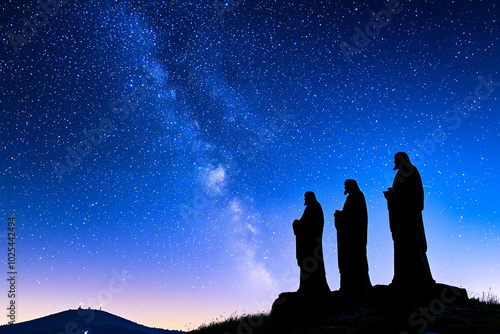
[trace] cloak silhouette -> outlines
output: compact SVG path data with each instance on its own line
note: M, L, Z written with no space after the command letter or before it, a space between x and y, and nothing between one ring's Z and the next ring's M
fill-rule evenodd
M344 291L352 293L360 293L368 291L372 287L368 273L368 264L366 254L368 217L366 204L364 195L359 188L357 183L354 179L349 179L344 182L345 188L345 194L348 194L342 211L335 211L335 226L337 230L337 240L338 260L340 276L340 291Z
M390 227L394 243L394 276L391 285L399 286L424 287L436 283L432 277L428 260L426 255L427 247L423 223L422 212L424 205L424 193L421 178L419 172L416 167L412 165L407 154L403 152L397 152L394 158L395 165L393 169L398 171L394 179L393 185L384 194L387 200L389 213Z
M323 294L331 291L327 283L323 257L322 240L324 225L324 217L322 208L313 192L307 191L304 196L306 207L301 218L293 222L293 228L296 239L296 251L297 263L300 268L300 286L297 292L311 294Z

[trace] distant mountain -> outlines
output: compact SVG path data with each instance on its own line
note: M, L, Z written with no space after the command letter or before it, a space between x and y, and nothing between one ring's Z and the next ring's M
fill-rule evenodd
M41 318L12 325L8 325L0 326L0 334L178 334L186 332L152 328L141 325L104 311L78 309L80 310L69 310L47 316Z

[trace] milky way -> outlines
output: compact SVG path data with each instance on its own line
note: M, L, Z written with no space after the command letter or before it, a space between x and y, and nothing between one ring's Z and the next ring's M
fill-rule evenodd
M334 1L113 1L64 1L56 2L10 1L0 6L2 49L0 69L1 100L2 220L16 216L20 321L79 306L99 307L139 323L171 329L194 328L221 315L267 310L279 292L298 289L298 277L292 221L302 215L304 191L314 191L325 212L325 262L330 288L337 289L339 285L333 212L343 207L343 180L354 177L367 198L369 214L368 255L372 283L388 284L393 276L392 243L383 191L393 182L393 154L406 150L421 173L426 193L424 216L431 268L436 281L463 286L473 293L492 292L500 295L500 263L496 260L500 247L497 189L500 185L497 173L500 121L499 10L494 1ZM7 230L5 226L0 248L6 254ZM121 289L110 289L110 284L118 275Z

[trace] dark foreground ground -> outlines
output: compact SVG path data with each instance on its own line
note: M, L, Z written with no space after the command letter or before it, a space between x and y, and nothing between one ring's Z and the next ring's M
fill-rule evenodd
M332 311L310 315L277 316L268 314L245 315L237 317L233 316L223 321L212 322L188 333L195 334L252 334L271 333L275 334L284 333L288 334L297 333L347 333L351 334L372 333L451 333L455 334L488 333L500 333L500 304L496 297L483 298L474 298L460 303L448 304L433 303L426 306L418 305L385 305L378 307L354 307L347 310L331 312Z

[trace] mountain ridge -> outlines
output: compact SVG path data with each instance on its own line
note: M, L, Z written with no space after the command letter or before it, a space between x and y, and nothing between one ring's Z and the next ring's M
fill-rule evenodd
M186 333L182 331L153 328L142 325L102 310L84 309L71 309L36 319L12 325L6 325L0 326L0 334L83 334L87 332L90 334L108 334L112 333L129 334L179 334Z

